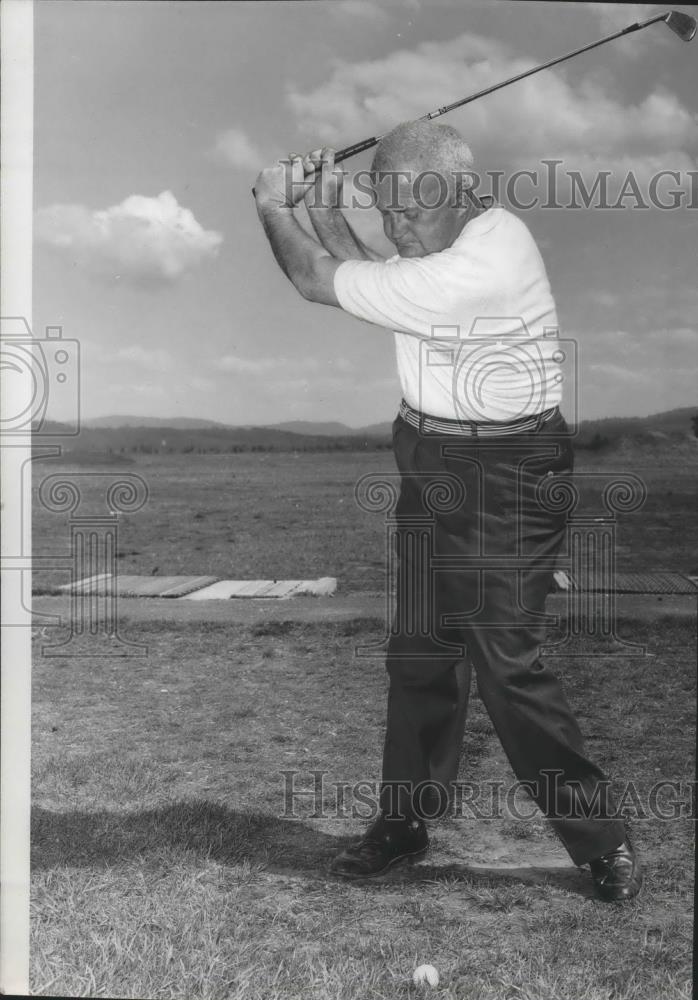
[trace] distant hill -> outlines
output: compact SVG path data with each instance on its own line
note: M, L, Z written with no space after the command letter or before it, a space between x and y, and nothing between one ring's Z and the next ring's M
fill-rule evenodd
M103 417L86 423L77 435L62 434L61 424L47 424L44 429L46 436L37 437L37 445L54 443L62 446L64 456L80 455L86 462L89 456L105 456L110 460L135 454L188 453L232 453L244 451L362 451L389 448L391 441L391 423L374 424L360 429L352 429L341 423L293 421L278 425L238 427L189 418L172 418ZM666 411L646 417L601 419L581 422L576 440L577 447L601 451L629 441L644 445L683 440L694 436L691 420L698 412L697 406ZM128 421L116 426L106 425L111 420Z
M358 433L366 433L366 430L358 431L342 423L336 422L318 423L307 421L291 421L272 425L264 425L265 429L280 430L302 435L312 435L343 436L352 435Z
M347 432L341 435L319 434L301 434L270 427L248 427L204 426L188 428L175 427L171 425L104 427L83 426L78 435L61 434L61 425L45 425L45 436L37 436L35 440L37 451L44 444L60 445L65 459L72 460L71 456L80 457L80 462L86 462L91 454L96 459L104 457L111 462L115 456L131 456L135 454L179 454L226 453L257 451L289 452L294 451L350 451L385 448L389 446L388 438L372 438L364 434Z
M381 435L389 432L390 423L377 424L367 428L353 428L341 422L318 422L297 420L273 424L255 425L234 425L206 419L184 417L176 418L143 417L134 415L109 415L83 420L82 426L88 428L105 428L118 429L126 427L169 428L186 430L204 428L222 428L230 430L249 429L256 426L263 430L277 430L307 436L349 436L357 434Z
M288 421L274 424L254 425L234 425L211 420L189 417L160 418L131 415L112 415L83 420L83 427L114 429L138 427L183 430L190 430L214 428L225 431L259 431L263 433L277 431L304 436L358 436L381 437L391 434L393 420L355 428L339 422ZM582 421L579 426L580 432L601 432L609 436L615 436L620 433L659 431L667 433L679 433L691 430L691 418L698 413L698 402L695 407L683 407L642 417L608 417Z
M197 418L168 418L148 417L129 415L110 415L84 420L83 426L89 428L153 427L171 427L177 429L190 429L212 427L222 428L228 426L220 422Z
M579 426L580 431L592 431L599 430L606 434L631 433L635 430L644 431L648 430L661 431L666 433L691 431L691 418L698 414L698 403L693 407L684 407L662 412L644 417L611 417L582 421Z
M655 440L660 440L664 437L671 438L693 436L692 418L698 414L698 404L694 407L685 407L662 412L645 417L613 417L583 421L578 426L578 445L583 447L585 443L593 440L611 443L624 439L635 440L639 443Z
M392 425L393 421L387 421L387 422L370 425L361 429L362 433L368 436L376 436L374 437L388 436L392 436Z

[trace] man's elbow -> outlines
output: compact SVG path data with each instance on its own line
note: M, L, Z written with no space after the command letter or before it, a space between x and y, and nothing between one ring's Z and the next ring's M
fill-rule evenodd
M336 306L340 305L334 290L334 274L340 262L328 255L314 261L312 266L295 276L294 285L301 296L308 301Z
M309 301L315 301L315 295L316 285L312 274L303 273L297 276L294 282L296 289L303 298Z

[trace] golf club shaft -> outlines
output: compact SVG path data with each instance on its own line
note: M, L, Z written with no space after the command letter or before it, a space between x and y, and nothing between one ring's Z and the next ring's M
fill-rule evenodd
M559 63L572 58L586 51L599 46L626 34L645 28L652 24L666 19L667 14L659 14L643 22L633 24L615 33L577 49L567 54L525 71L499 83L422 116L419 120L431 120L455 109ZM337 151L334 158L337 163L375 146L380 140L381 136L369 138Z
M656 15L643 22L638 22L596 41L590 43L564 55L532 68L494 85L421 116L420 120L431 120L512 84L624 35L643 29L662 20L676 33L685 40L689 41L696 35L696 21L692 16L675 11L670 11L665 13ZM355 143L336 152L333 162L338 163L352 156L372 148L378 144L382 136L374 136Z

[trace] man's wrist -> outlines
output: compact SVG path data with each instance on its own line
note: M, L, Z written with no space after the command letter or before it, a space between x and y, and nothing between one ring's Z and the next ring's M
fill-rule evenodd
M341 214L341 209L336 205L327 204L322 201L314 202L306 201L306 207L309 212L324 212L328 214Z
M275 201L261 202L258 199L257 206L259 213L265 216L280 215L278 216L288 215L292 215L296 206L292 204L283 204Z

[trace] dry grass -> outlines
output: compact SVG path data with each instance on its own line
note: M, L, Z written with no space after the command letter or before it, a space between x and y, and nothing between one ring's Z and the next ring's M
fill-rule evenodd
M149 501L143 509L119 520L119 572L123 574L211 574L234 579L293 579L335 576L341 592L384 589L385 527L381 515L364 513L354 500L354 485L366 473L395 473L395 464L390 452L375 453L194 455L190 456L142 456L127 470L143 477L149 486ZM694 459L668 468L654 463L642 451L603 461L603 477L626 470L642 477L649 491L646 504L639 512L618 516L617 561L619 571L666 569L683 572L697 571L698 527L694 514L698 475ZM52 514L37 506L34 518L34 552L67 556L70 536L66 515ZM604 514L600 499L602 479L580 481L584 511ZM38 570L34 575L35 592L68 581L67 571ZM99 491L106 480L95 478L88 492L86 512L104 513ZM35 485L55 470L70 477L71 467L42 462L34 468ZM600 457L578 452L578 471L590 471ZM85 485L84 467L76 469L83 477L75 481ZM106 474L113 476L116 470L105 467Z
M128 634L150 648L146 660L36 660L34 677L33 994L243 1000L391 1000L416 996L410 970L429 961L441 971L441 985L429 994L454 1000L682 1000L689 997L692 900L692 821L637 820L632 831L645 859L647 886L639 900L622 908L596 902L584 872L475 873L467 860L501 843L522 859L545 846L551 834L535 825L450 819L435 828L434 847L424 863L397 870L377 884L351 885L329 878L326 868L338 847L364 826L360 819L312 819L307 806L298 820L284 819L283 770L327 770L329 782L377 778L384 717L385 676L380 662L352 659L352 647L376 638L381 624L233 626L138 626L131 621ZM635 623L631 628L655 657L620 661L560 661L558 666L596 757L619 778L631 775L644 794L658 777L688 781L694 775L695 661L692 630L676 622L652 629ZM491 778L493 735L478 698L474 698L464 754L464 777Z
M146 660L36 660L34 675L34 767L32 992L42 994L237 1000L393 1000L417 995L409 976L419 961L436 965L442 977L433 997L469 1000L683 1000L690 996L693 821L636 820L631 829L645 861L646 888L639 900L621 909L594 900L587 875L573 871L475 872L467 863L492 856L495 848L517 859L541 857L555 845L541 822L446 820L434 829L433 848L424 863L398 870L377 884L349 885L328 878L327 867L336 850L364 827L361 819L312 819L309 803L299 803L299 820L285 818L283 770L296 770L307 788L315 771L326 771L325 809L337 805L332 783L378 778L386 685L381 662L353 659L352 648L378 638L381 622L310 625L204 626L138 625L123 618L130 638L148 644ZM395 471L390 454L332 454L141 457L133 467L151 487L150 504L119 523L121 573L200 573L255 578L338 576L340 591L383 589L384 522L358 509L352 487L365 472ZM594 756L618 779L632 779L644 798L658 779L690 781L695 773L695 639L692 628L670 620L655 629L625 620L620 634L649 646L646 660L556 660ZM642 454L620 456L612 471L638 471L650 490L644 511L618 518L618 569L696 570L695 467L642 467ZM464 778L506 778L488 720L475 697L464 752ZM38 510L34 522L35 552L67 554L69 534L65 518ZM36 586L65 581L65 574L40 573ZM46 462L35 469L36 481L53 471Z

